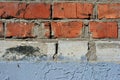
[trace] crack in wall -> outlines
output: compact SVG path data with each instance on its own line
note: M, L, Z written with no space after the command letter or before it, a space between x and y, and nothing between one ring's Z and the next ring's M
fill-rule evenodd
M58 41L55 45L55 54L53 56L53 60L57 61L55 60L57 60L58 48L58 44L59 46Z

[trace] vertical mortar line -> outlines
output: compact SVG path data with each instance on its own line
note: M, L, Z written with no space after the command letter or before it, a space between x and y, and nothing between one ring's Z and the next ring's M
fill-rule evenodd
M50 8L51 12L51 13L50 17L51 15L50 22L50 39L54 37L53 36L52 33L53 35L52 31L52 27L51 22L53 22L53 12L54 8L53 3L54 5L54 0L52 0L51 3L51 10ZM55 52L53 56L53 60L57 61L55 60L57 60L58 48L58 40L57 43L55 45Z
M100 0L97 0L97 1L93 3L93 19L95 22L98 18L98 13L97 10L98 12L97 8L97 4L99 3L96 3ZM91 35L90 29L90 25L88 23L88 29L89 37L89 41L93 41ZM91 19L89 22L90 24Z
M49 28L50 32L48 33L50 34L49 39L52 39L52 32L51 23L50 21Z
M98 5L97 1L93 3L93 18L94 20L98 18L97 11L97 3Z
M87 31L86 28L87 30L86 25L87 25L86 21L83 21L83 25L81 38L86 38L86 34L87 36L86 31Z
M89 24L91 20L87 20L89 21L88 24L88 37L89 35L88 42L88 53L86 55L88 61L92 61L96 60L96 48L95 43L91 37L90 26ZM98 18L97 15L97 7L96 3L97 5L96 1L94 4L93 2L93 20L97 21L95 20Z
M86 33L87 29L86 31L87 27L88 26L84 25L84 35L83 35L85 39L87 34Z
M3 29L4 35L3 33L4 37L4 41L6 39L6 35L7 29L6 28L6 24L7 23L3 22Z
M90 50L91 47L90 46L91 39L90 34L90 27L89 29L90 26L89 25L90 19L87 24L87 25L84 26L87 27L88 40L88 45L87 43L88 49L87 48L88 51L86 55L87 61L89 61L89 59L88 59L91 51Z
M88 39L89 41L89 20L85 20L87 21L84 21L84 38Z
M95 19L98 19L98 3L96 3L94 4L95 8L94 6L95 10Z
M49 37L51 40L52 36L52 30L51 23L53 20L52 19L52 15L53 5L52 7L53 4L51 0L50 7L50 23L49 27L50 31L50 37Z
M120 39L120 34L119 36L120 32L120 21L117 21L118 29L118 39Z

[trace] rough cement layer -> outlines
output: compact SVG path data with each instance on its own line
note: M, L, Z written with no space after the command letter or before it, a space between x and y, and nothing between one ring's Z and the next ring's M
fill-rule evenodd
M36 63L20 62L0 62L0 80L120 80L120 66L119 64L109 63L88 63L66 62L42 62Z
M54 43L52 42L48 42L32 41L0 41L0 60L11 61L18 60L16 61L20 60L24 60L26 59L31 60L28 58L33 58L37 60L39 60L43 58L49 59L47 58L52 58L52 57L55 53L55 41Z
M0 43L0 61L18 61L25 60L30 61L35 59L35 61L43 60L46 61L52 60L63 61L80 61L80 62L84 61L88 61L107 62L119 62L120 60L120 41L88 41L70 40L60 40L56 42L54 41L50 42L46 41L12 41L8 40L8 41L1 40Z
M118 41L109 41L111 42L107 41L97 41L95 42L96 46L96 51L97 61L110 61L108 62L115 61L120 61L120 42Z
M62 59L65 59L63 60L68 59L69 59L69 58L73 60L77 60L75 59L81 60L82 57L85 57L88 51L88 41L58 41L58 57L62 57Z

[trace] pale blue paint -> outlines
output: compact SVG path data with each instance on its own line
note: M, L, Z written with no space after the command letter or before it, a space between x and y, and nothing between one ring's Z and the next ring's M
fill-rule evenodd
M17 62L0 62L0 80L120 80L120 66L119 64L111 63L87 63L73 62L49 62L45 61L41 62L19 62L15 61Z

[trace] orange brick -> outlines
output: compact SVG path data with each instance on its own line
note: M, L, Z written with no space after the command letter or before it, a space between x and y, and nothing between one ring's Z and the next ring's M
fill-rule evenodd
M104 18L120 18L120 3L114 3L110 4L99 4L98 7L98 17L99 19Z
M10 37L23 38L31 37L35 37L32 33L32 31L34 27L34 23L27 23L23 22L17 23L19 22L14 23L10 22L11 23L7 23L6 27L7 25L7 28L6 37Z
M80 36L82 32L83 23L82 22L72 21L74 22L70 21L72 22L52 22L52 26L51 24L52 28L52 32L54 33L54 37L57 38L75 38L80 37Z
M3 37L4 35L3 27L3 23L1 21L0 24L0 37Z
M90 29L91 34L92 32L92 37L95 38L117 38L118 36L118 27L117 22L95 22L93 21L89 23Z
M77 3L77 18L90 18L92 16L93 12L93 4L87 3L82 3L84 4L80 3Z
M23 18L25 7L26 9L26 3L12 2L0 2L0 17L5 18L15 17L19 18Z
M76 18L76 3L54 3L53 7L54 6L53 14L53 18Z
M50 4L40 3L29 3L29 4L18 2L0 2L0 17L3 18L13 18L11 17L20 18L30 19L39 18L49 18L50 16Z
M24 17L25 18L31 19L32 18L49 18L50 16L50 4L40 3L31 3L27 6L26 11Z
M63 3L54 3L53 7L54 5L53 14L53 18L90 18L92 16L93 10L93 4L87 3L71 3L65 2Z

